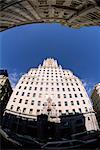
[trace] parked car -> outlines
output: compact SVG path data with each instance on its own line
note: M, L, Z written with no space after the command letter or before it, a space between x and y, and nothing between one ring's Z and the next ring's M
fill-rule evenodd
M53 142L49 142L41 147L45 150L63 150L69 149L73 149L77 148L75 149L82 148L84 146L85 142L80 140L70 140L66 141L59 141Z

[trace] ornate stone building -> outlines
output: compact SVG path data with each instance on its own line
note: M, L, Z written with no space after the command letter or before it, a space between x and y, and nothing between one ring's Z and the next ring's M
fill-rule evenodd
M29 72L22 76L12 94L6 108L5 113L8 117L7 117L8 119L10 114L10 116L12 115L18 117L20 116L20 118L28 121L29 120L37 120L37 116L42 114L46 114L47 115L50 122L54 122L59 123L60 121L60 116L64 114L65 115L69 115L70 113L74 114L79 113L79 114L83 114L85 118L85 125L87 130L96 130L98 129L98 125L96 120L94 111L92 107L92 105L84 87L78 77L77 77L69 70L61 69L63 68L59 65L58 65L56 60L49 58L43 61L43 65L39 65L38 68L30 69ZM10 117L10 121L11 121L11 117Z
M75 28L79 28L83 26L99 26L100 24L100 1L98 0L0 0L0 31L2 31L9 28L21 25L33 23L51 23L55 22L60 23L64 25L69 26Z
M91 97L93 104L94 109L96 113L97 119L100 127L100 83L99 83L97 84L96 84L93 90Z

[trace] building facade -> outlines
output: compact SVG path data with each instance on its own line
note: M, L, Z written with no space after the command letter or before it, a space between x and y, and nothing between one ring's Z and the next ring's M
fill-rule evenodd
M1 122L4 110L5 109L9 99L12 93L12 90L10 82L9 82L7 70L0 70L0 120Z
M33 23L51 23L55 22L56 23L60 23L67 26L75 28L79 28L83 26L100 26L100 1L98 0L2 0L0 2L0 15L1 13L0 20L1 20L0 25L0 31L1 31L14 27L21 25Z
M43 61L43 65L39 64L38 68L30 69L29 72L22 76L12 94L8 103L5 111L5 115L12 115L18 117L20 116L21 118L33 120L37 120L37 116L42 114L46 114L47 115L50 122L54 122L59 123L60 121L60 116L64 114L67 115L71 113L73 114L78 113L83 114L85 118L85 125L87 130L97 130L98 126L93 108L89 98L86 92L86 91L78 77L77 77L69 70L62 69L61 65L58 65L56 60L52 59L53 58L49 58Z
M93 104L94 109L96 113L97 118L99 125L100 128L100 83L99 83L97 84L96 84L93 90L91 97Z

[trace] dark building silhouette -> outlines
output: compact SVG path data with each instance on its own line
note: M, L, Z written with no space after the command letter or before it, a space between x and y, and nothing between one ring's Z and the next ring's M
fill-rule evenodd
M57 140L64 138L70 139L71 134L77 133L81 132L86 131L85 124L85 117L81 114L75 114L64 115L60 116L60 123L57 123L48 121L48 116L42 114L37 117L37 121L33 120L34 121L27 119L27 120L20 117L22 116L17 117L13 116L15 115L5 114L3 121L3 128L5 128L10 129L11 133L16 134L14 133L18 133L22 135L27 135L35 138L43 142L44 141L48 141L50 138L56 140L54 139L59 139Z
M2 117L5 109L8 101L12 93L12 88L8 78L8 75L7 70L0 70L0 121L2 121Z

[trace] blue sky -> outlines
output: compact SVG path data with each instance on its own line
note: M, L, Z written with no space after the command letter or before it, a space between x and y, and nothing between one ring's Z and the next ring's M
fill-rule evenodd
M76 76L78 76L84 83L89 94L91 93L91 90L96 83L100 82L100 27L83 27L79 29L75 29L71 28L58 24L32 24L30 25L26 25L14 28L4 31L0 33L0 68L7 69L8 71L12 86L14 86L22 74L26 72L31 68L37 67L43 60L44 59L48 57L52 57L58 60L59 64L61 64L64 68L72 70Z

